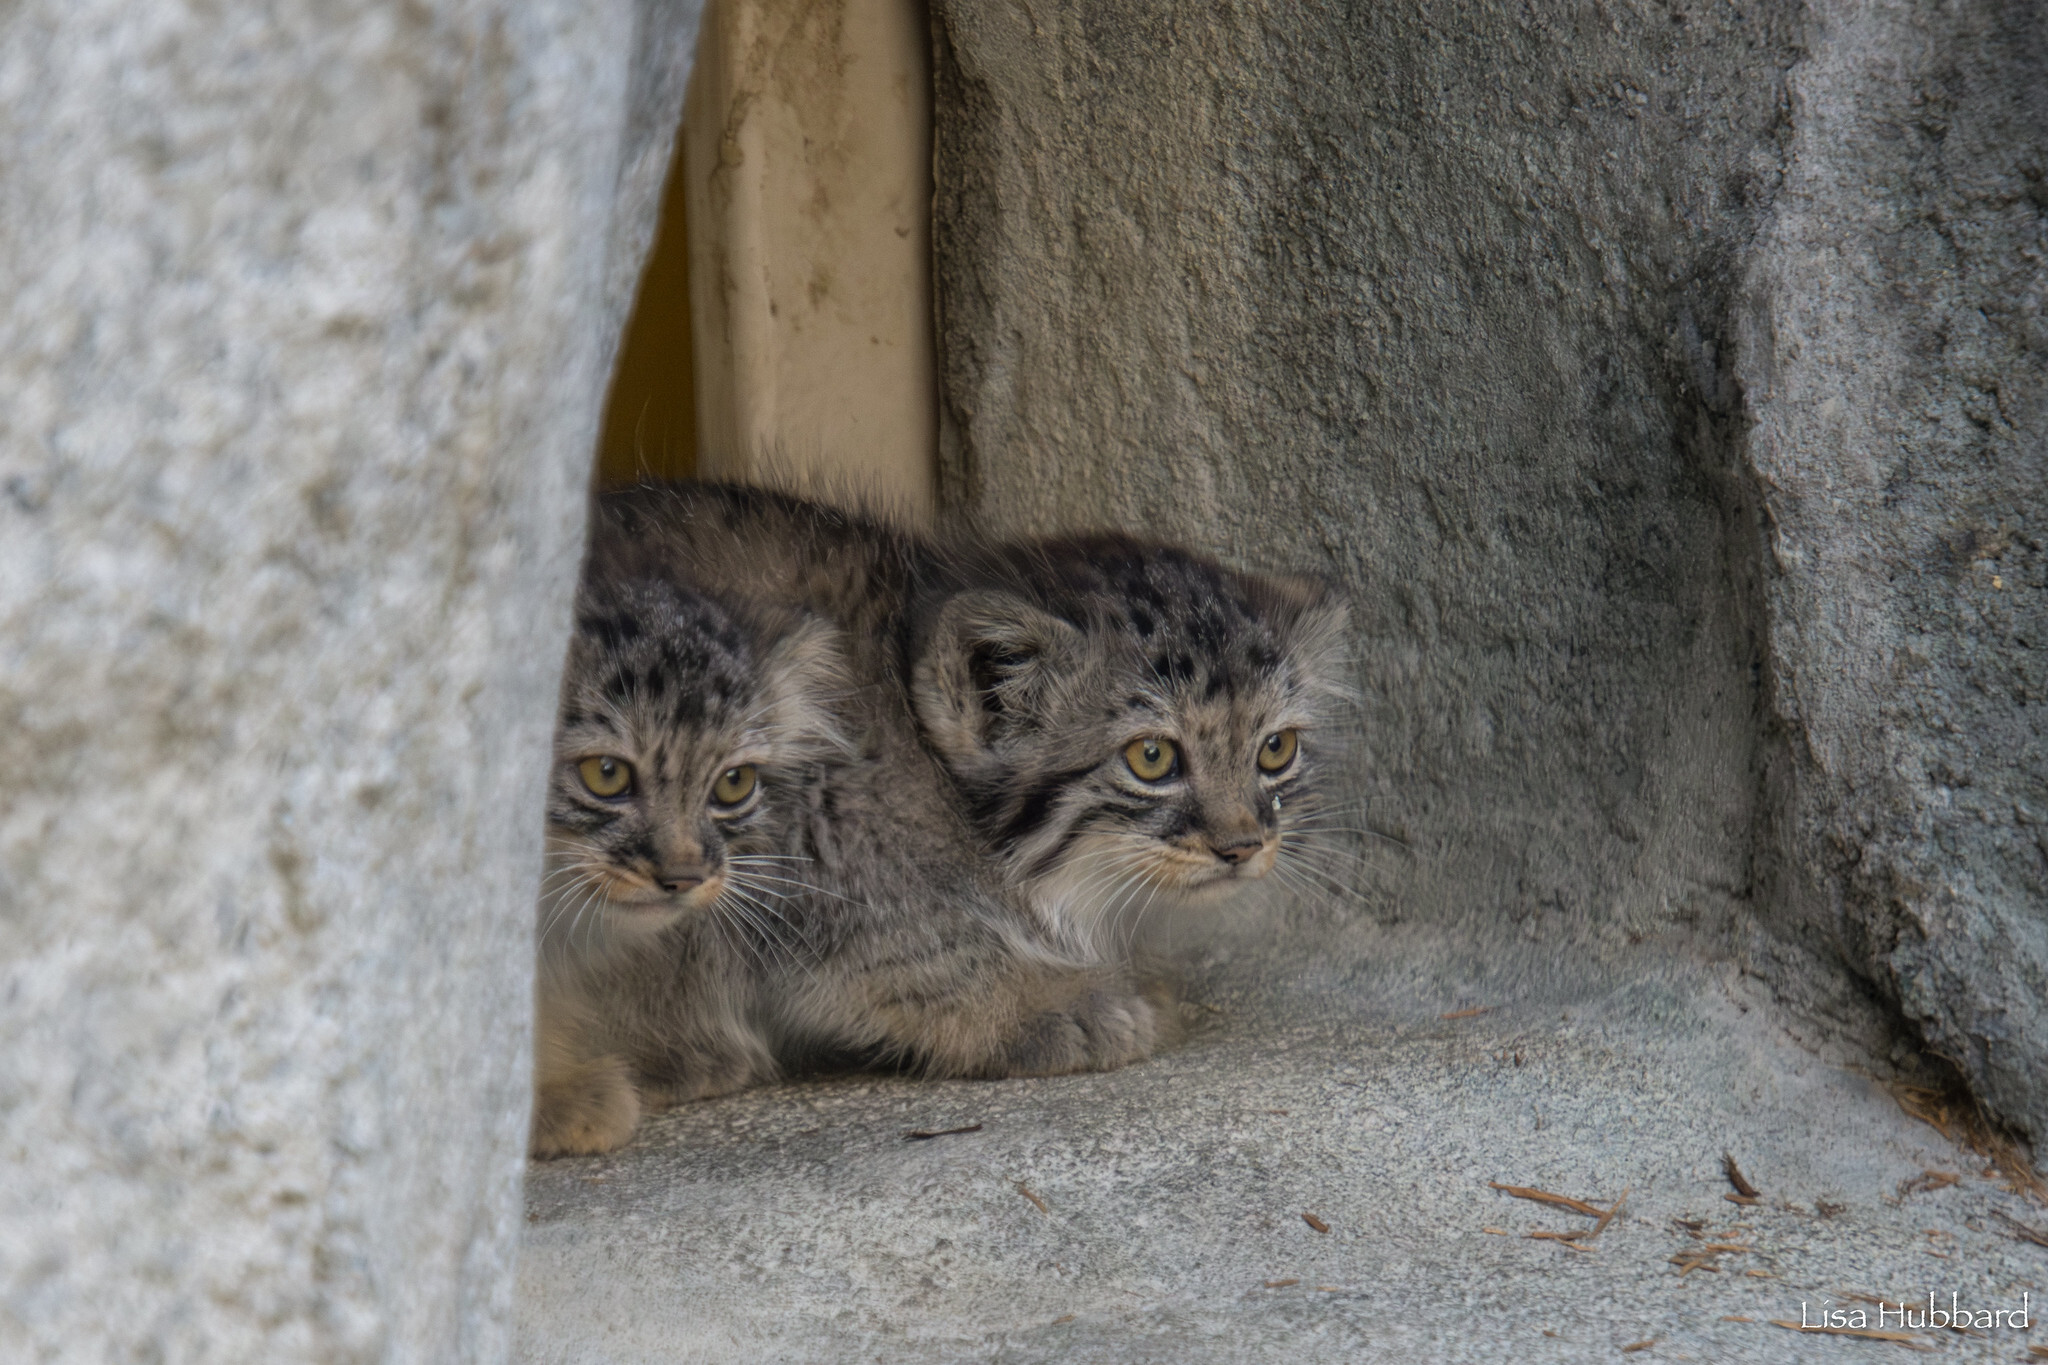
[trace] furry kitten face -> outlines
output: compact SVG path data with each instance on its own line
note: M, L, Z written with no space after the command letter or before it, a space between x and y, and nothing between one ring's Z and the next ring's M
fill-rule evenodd
M838 656L826 627L802 620L769 642L708 599L656 579L631 579L583 588L561 698L548 794L548 877L541 907L543 936L572 943L656 933L770 873L747 865L776 856L812 770L840 747L827 702L839 683Z
M1320 583L1241 575L1186 551L1106 536L1047 541L1014 550L976 586L946 597L927 618L915 649L914 686L921 723L959 782L977 821L1043 910L1081 932L1160 897L1211 900L1261 880L1287 852L1288 837L1315 808L1332 711L1343 692L1341 646L1346 608Z

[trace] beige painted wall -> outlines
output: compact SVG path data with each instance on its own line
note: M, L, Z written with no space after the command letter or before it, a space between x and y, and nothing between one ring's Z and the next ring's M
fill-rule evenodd
M921 517L931 508L935 433L929 261L930 155L927 44L920 8L899 0L710 0L685 118L685 173L695 356L699 474L775 483L834 497L879 497Z

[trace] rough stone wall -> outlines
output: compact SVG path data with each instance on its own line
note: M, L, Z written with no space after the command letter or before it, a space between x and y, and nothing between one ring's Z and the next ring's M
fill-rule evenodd
M1794 71L1790 172L1768 231L1753 253L1735 368L1754 428L1747 441L1763 511L1774 717L1782 734L1765 914L1809 941L1837 945L1919 1025L1929 1047L1960 1064L1992 1106L2040 1138L2048 1137L2048 553L2048 79L2048 20L2038 5L2020 2L1953 5L1823 3L1810 16L1811 56Z
M12 1361L468 1361L504 1356L523 1143L531 924L547 736L604 374L650 229L697 12L687 0L206 5L30 0L0 14L0 587L0 1267L0 1357Z
M1658 935L1755 927L1749 960L1815 1011L1857 1017L1869 986L1905 1006L2011 1119L2048 1133L2048 1087L1997 1080L2048 1059L2048 1034L2015 1003L2048 957L2027 812L2040 810L2038 636L1994 616L2039 614L2040 425L2038 228L2040 21L2021 5L1760 7L1725 3L1354 6L937 0L936 242L943 501L1006 531L1105 521L1189 537L1240 561L1334 571L1357 600L1364 821L1406 838L1369 888L1384 917L1444 927L1487 954L1625 953ZM1885 631L1913 639L1956 703L1916 719L1915 762L1969 748L1990 823L1938 825L1941 777L1897 778L1876 724L1923 684L1864 666ZM1916 483L1889 530L1869 531L1889 476L1856 474L1860 509L1833 486L1861 421L1911 432ZM1953 920L1924 941L1896 928L1928 919L1866 873L1904 858ZM1943 222L1961 223L1985 251L1966 280ZM1832 230L1849 235L1856 271L1810 255ZM2003 1029L1989 1052L1960 1038Z

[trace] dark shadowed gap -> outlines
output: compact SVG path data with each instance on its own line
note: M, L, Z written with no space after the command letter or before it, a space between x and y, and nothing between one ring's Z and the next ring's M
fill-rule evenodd
M654 240L622 341L607 399L597 452L596 477L600 486L616 486L646 475L670 478L689 478L696 469L696 413L683 166L684 136L678 130Z

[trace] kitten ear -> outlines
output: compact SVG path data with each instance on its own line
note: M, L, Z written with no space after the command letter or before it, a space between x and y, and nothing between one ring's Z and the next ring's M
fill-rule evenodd
M969 764L983 756L1001 734L1038 712L1073 664L1083 636L1072 624L1011 593L977 589L947 598L925 632L913 668L912 693L919 720L932 744L949 764Z
M830 751L849 756L854 746L841 728L834 704L851 689L851 671L839 632L824 621L806 615L782 632L760 665L767 700L764 719L776 746L798 752Z
M1309 691L1338 699L1353 698L1349 653L1350 604L1344 594L1332 581L1311 575L1257 575L1251 581L1253 599L1286 640L1288 656Z

